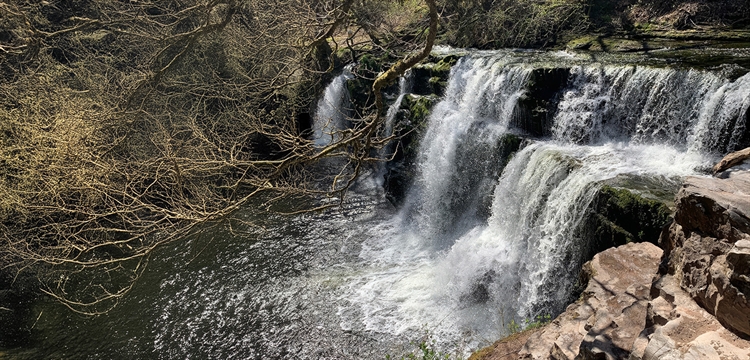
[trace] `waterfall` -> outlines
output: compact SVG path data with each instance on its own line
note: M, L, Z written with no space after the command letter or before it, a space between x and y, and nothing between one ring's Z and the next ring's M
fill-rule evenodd
M700 152L716 152L720 154L730 152L748 145L747 133L748 129L748 120L750 120L750 72L734 82L722 84L720 88L712 94L701 110L698 122L689 141L690 150Z
M495 178L487 178L493 173L491 161L496 159L492 155L502 134L506 133L517 103L530 74L530 69L518 66L510 67L502 66L503 58L464 58L453 68L445 99L437 104L430 115L429 124L420 149L419 160L420 173L407 201L409 205L405 210L424 238L441 238L445 235L453 236L475 225L476 201L494 186ZM479 180L486 180L485 184L476 183L466 187L469 176Z
M413 85L413 75L410 69L403 76L399 77L399 91L395 100L388 109L387 111L385 123L385 130L384 135L387 137L393 135L393 128L395 119L402 104L404 97L410 92Z
M427 328L448 346L454 346L458 338L473 345L505 334L508 322L559 314L569 302L590 241L578 230L601 185L622 177L641 177L666 188L676 188L685 176L696 175L713 164L720 153L750 144L746 129L750 99L750 73L733 81L709 71L576 61L562 64L570 73L567 81L551 101L549 138L530 138L510 159L498 157L498 149L509 134L524 136L527 131L516 118L530 113L525 107L532 83L539 80L535 71L549 66L549 62L535 62L532 55L507 52L475 52L464 57L452 68L445 97L433 107L418 156L418 173L398 216L371 229L372 236L363 243L360 258L370 267L351 284L340 305L341 328L400 334Z
M349 102L347 87L347 81L352 78L351 68L348 65L341 74L335 77L331 83L327 86L324 92L323 98L319 100L313 123L313 140L316 146L321 147L333 143L337 138L336 131L346 128L346 121L348 112Z
M587 65L575 67L572 72L572 86L565 90L556 114L552 131L555 138L561 141L583 144L599 144L614 141L624 141L634 143L663 143L701 153L726 153L748 144L744 134L750 102L750 73L733 82L706 71L646 67L642 66Z

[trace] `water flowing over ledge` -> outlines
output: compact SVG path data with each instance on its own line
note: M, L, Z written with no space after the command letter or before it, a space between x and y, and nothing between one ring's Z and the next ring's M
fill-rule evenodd
M565 54L541 55L544 61L537 61L533 55L504 52L476 52L463 57L452 70L445 97L433 108L418 154L418 174L398 215L364 243L360 256L369 270L352 284L339 310L344 328L396 334L427 328L447 344L467 340L469 344L503 335L508 323L561 312L570 301L589 241L579 230L587 210L600 187L621 177L644 178L660 187L676 189L685 176L697 174L709 167L720 153L748 144L747 118L750 101L750 74L733 81L710 71L561 60L555 65L568 73L566 80L552 97L543 119L547 124L502 168L503 160L493 156L507 134L525 136L536 131L524 126L529 111L523 107L537 81L543 81L537 71L550 67L549 57L564 58Z
M462 52L462 58L452 67L444 95L433 105L414 155L413 177L400 208L394 210L383 195L381 172L361 182L341 209L320 214L258 219L254 210L239 214L243 221L263 223L265 231L240 224L165 249L151 260L149 270L113 313L87 321L75 316L44 316L34 327L41 338L39 348L18 358L104 358L133 357L221 358L382 359L385 354L400 354L427 331L439 348L465 354L506 334L510 322L557 314L574 298L578 273L596 241L584 230L604 186L622 188L656 202L670 202L683 177L707 171L721 153L750 144L747 127L750 98L750 76L724 77L721 72L656 65L635 59L590 58L564 52L484 52ZM348 81L355 81L345 72L329 85L319 104L312 142L321 147L335 139L334 131L349 124ZM421 91L404 79L389 111L387 132L398 130L405 104ZM79 342L60 335L62 329L76 328ZM45 314L58 313L54 304L43 304Z

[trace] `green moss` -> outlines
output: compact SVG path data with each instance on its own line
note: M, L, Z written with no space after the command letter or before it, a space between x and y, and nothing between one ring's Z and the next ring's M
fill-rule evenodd
M646 241L656 243L662 228L671 220L671 210L661 201L646 198L628 190L605 185L599 191L595 205L597 213L606 218L607 222L601 221L601 226L611 227L613 233L622 234L628 241Z
M443 80L439 77L435 77L437 76L429 78L428 82L431 84L437 84L441 82Z
M426 96L406 96L404 99L404 103L402 106L408 109L409 113L409 122L420 128L424 128L426 125L426 120L436 99L434 97Z
M432 72L449 72L451 68L455 65L460 57L456 55L449 55L439 60L432 68Z
M593 35L589 35L574 39L568 42L566 46L568 49L575 50L582 50L589 49L600 37Z
M436 55L431 55L426 62L419 64L412 69L414 84L413 88L416 94L421 95L431 95L442 96L447 86L451 68L455 65L460 58L460 55L451 55L440 57Z
M381 66L373 55L368 53L366 53L358 58L359 67L366 70L374 72L379 72L381 67Z

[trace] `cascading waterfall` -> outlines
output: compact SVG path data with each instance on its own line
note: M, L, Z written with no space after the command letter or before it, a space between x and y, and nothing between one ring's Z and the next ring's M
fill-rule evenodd
M340 309L343 328L399 334L426 328L452 347L458 339L471 343L503 335L509 322L561 312L570 300L588 241L576 231L599 188L607 181L622 176L644 176L667 187L676 187L684 176L697 174L715 161L717 153L731 150L745 141L745 125L750 104L750 74L732 81L706 71L588 63L571 65L568 85L560 92L552 119L551 140L535 139L515 154L505 168L497 168L502 159L493 158L493 149L508 132L523 134L525 129L511 128L535 65L507 53L476 53L462 58L452 70L445 97L433 108L419 153L419 172L398 217L373 229L375 236L365 242L360 256L372 268L352 283ZM483 199L492 199L488 217L482 215Z
M410 92L413 85L413 75L410 69L403 76L399 77L399 91L395 100L387 111L385 123L385 131L384 135L387 137L393 135L393 128L395 119L402 104L404 97Z
M588 229L591 209L601 202L601 186L624 187L654 198L667 197L686 177L709 169L722 153L750 145L750 74L728 80L718 72L663 66L661 59L650 63L647 55L601 55L596 63L587 56L563 52L501 51L470 51L452 68L444 98L433 106L427 124L419 124L422 137L414 168L403 173L413 181L400 209L393 209L372 177L365 177L348 195L339 209L293 216L260 215L258 211L240 209L228 221L214 224L184 241L171 243L152 255L147 270L120 305L107 314L89 318L59 311L60 304L44 300L34 304L33 349L2 353L14 358L143 358L382 359L387 353L398 357L415 348L407 342L425 340L441 349L465 354L506 334L509 323L560 312L569 303L582 261L594 250ZM329 85L316 113L314 143L318 148L335 140L335 131L346 126L349 109L346 81L351 75L346 71ZM410 86L405 78L398 95L402 101ZM336 157L320 169L339 168ZM388 112L391 126L399 103Z
M639 66L589 66L576 66L572 71L573 85L565 91L554 122L553 133L558 140L577 143L594 144L614 141L627 141L635 143L647 143L655 141L685 147L688 133L698 120L700 108L722 83L722 79L710 73L693 70L662 69Z
M723 153L729 152L746 145L748 141L747 134L750 117L750 73L732 82L726 82L716 91L710 97L701 109L698 122L689 139L689 146L691 151L706 153L710 152Z
M333 79L333 80L325 89L323 98L319 100L313 123L313 140L315 145L321 147L330 144L336 140L336 131L346 128L346 120L348 113L348 106L349 98L346 84L348 80L353 78L350 67L346 67L342 73Z
M701 153L723 153L735 150L745 138L748 108L750 104L750 75L746 75L732 82L706 71L665 69L636 66L589 66L573 68L573 85L565 91L554 121L553 134L558 140L584 144L594 144L615 141L626 141L632 143L665 143L679 148Z
M433 110L419 155L420 173L411 192L405 211L411 222L425 239L434 239L454 236L475 225L475 214L478 197L483 197L482 190L491 190L496 179L487 179L492 167L481 166L492 160L492 153L501 135L505 133L512 118L517 100L523 93L523 88L528 80L530 69L519 66L507 67L502 64L508 59L491 57L487 58L465 58L454 67L444 100L438 103ZM490 184L475 183L467 186L467 179L472 176L480 180L488 180ZM434 245L451 245L434 241ZM484 168L483 173L477 172L477 168Z

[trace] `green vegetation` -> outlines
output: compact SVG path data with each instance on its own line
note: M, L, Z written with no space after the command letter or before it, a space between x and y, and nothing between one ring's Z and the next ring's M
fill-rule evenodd
M522 323L518 323L513 320L511 320L507 327L509 335L510 336L514 334L529 330L537 329L542 327L548 324L552 321L552 316L548 314L546 315L538 315L535 320L525 319Z
M448 42L462 47L492 48L497 47L544 47L556 43L558 37L567 33L582 33L589 27L586 2L573 0L550 0L546 1L526 0L477 1L448 0L445 4L448 14L456 14L448 20L448 30L445 35Z
M422 342L417 345L419 349L417 353L412 353L396 358L389 355L385 355L387 360L397 360L395 359L404 360L444 360L455 359L457 360L461 358L450 357L450 354L445 354L441 353L434 348L434 345L431 345L425 342Z
M543 47L567 45L571 48L584 49L595 43L589 38L629 37L638 39L655 37L726 40L743 40L742 31L736 31L750 26L750 3L745 1L721 0L549 0L542 1L528 0L474 1L468 0L446 0L444 4L446 21L444 41L459 47L493 48L502 47Z

